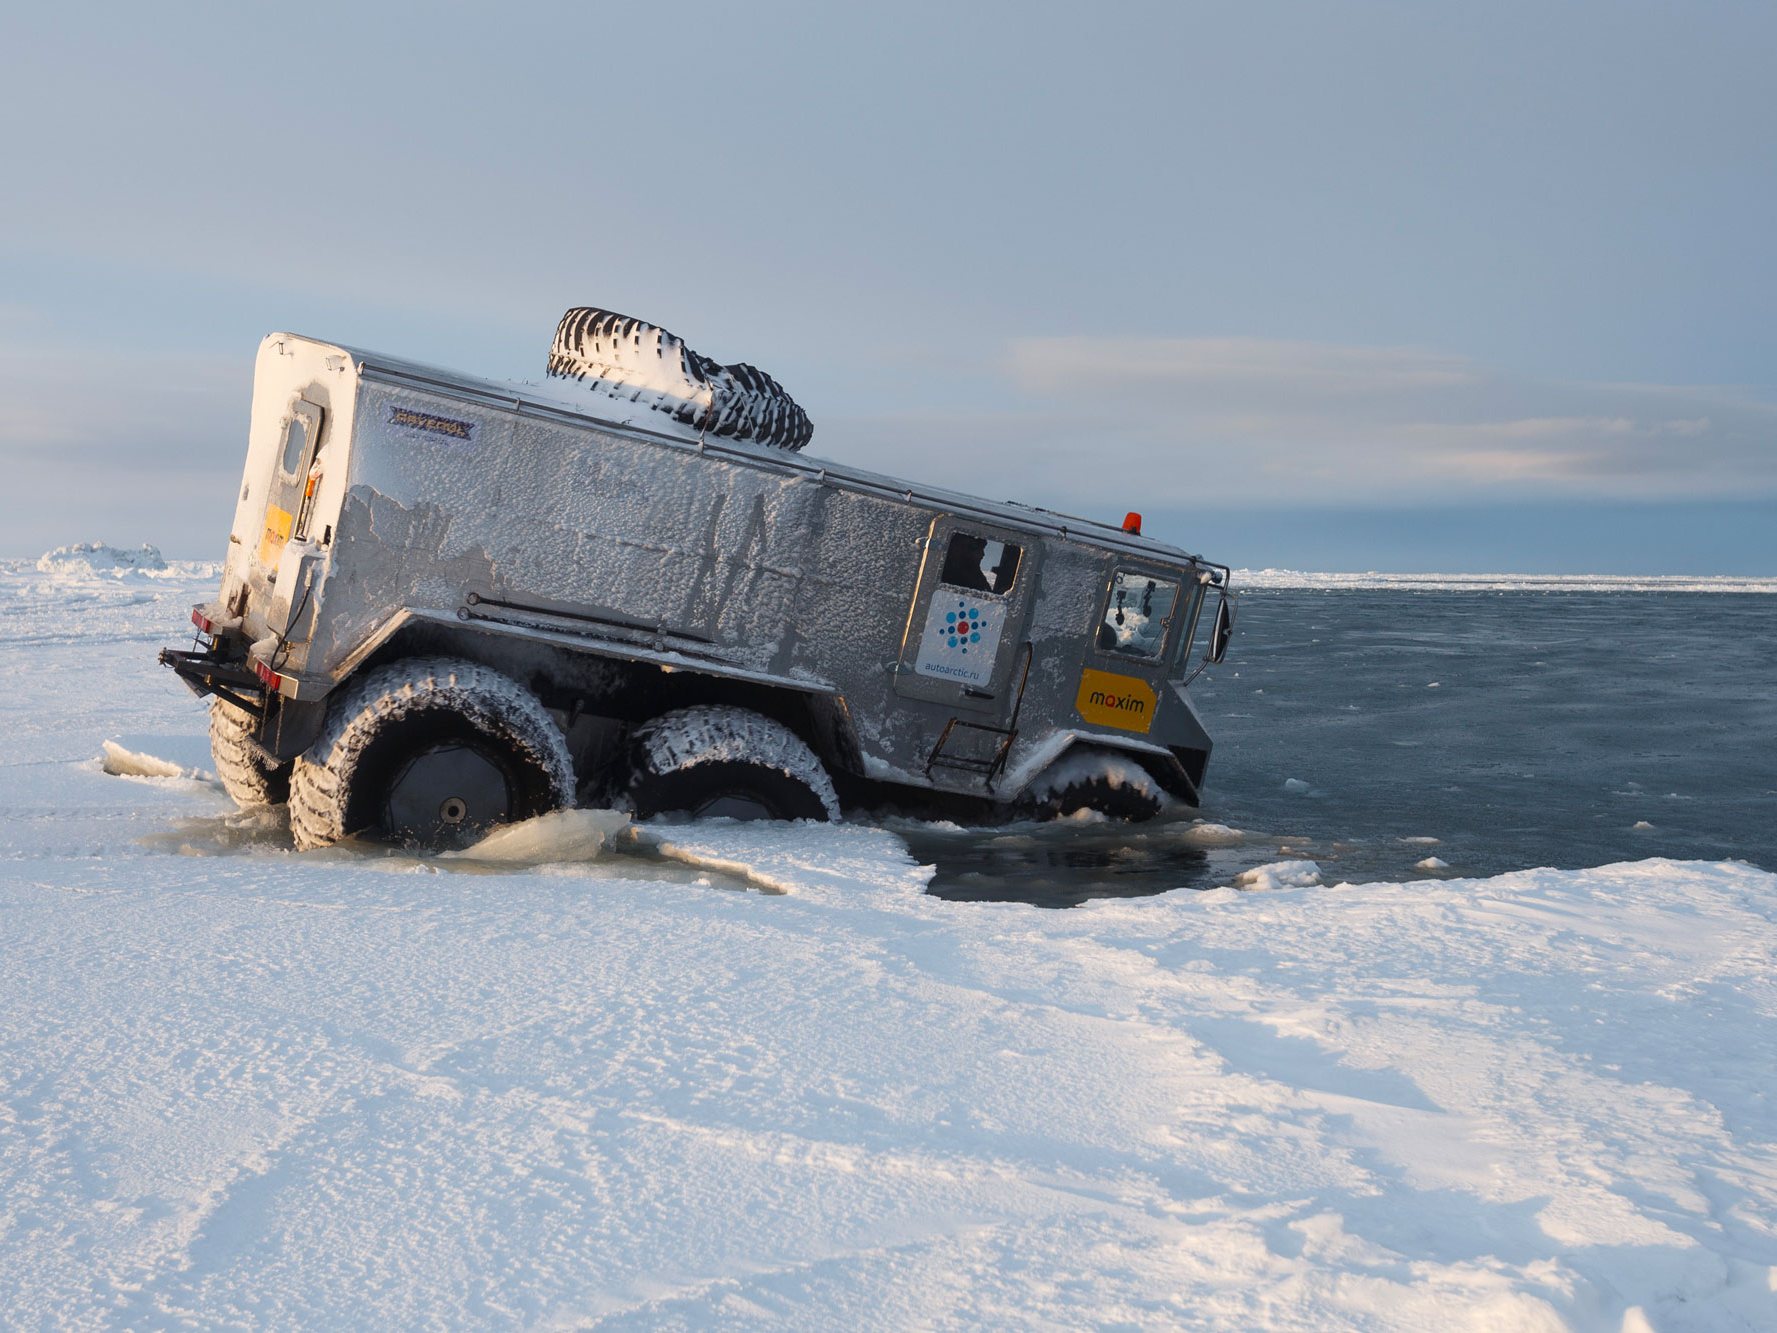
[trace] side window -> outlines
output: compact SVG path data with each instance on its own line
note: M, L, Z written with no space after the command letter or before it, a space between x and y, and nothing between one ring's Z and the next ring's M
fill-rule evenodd
M300 400L294 404L286 424L280 466L282 473L288 478L296 478L308 454L310 445L318 431L320 409L305 400Z
M1172 659L1175 664L1182 664L1188 657L1197 632L1202 610L1207 597L1208 585L1200 581L1186 585L1183 608L1185 628L1174 648Z
M1015 582L1023 550L1017 545L959 531L950 537L940 575L940 582L955 587L1002 596L1009 594Z
M1097 633L1097 645L1100 650L1136 659L1153 660L1160 656L1178 601L1179 585L1175 582L1118 569L1114 575L1104 614Z

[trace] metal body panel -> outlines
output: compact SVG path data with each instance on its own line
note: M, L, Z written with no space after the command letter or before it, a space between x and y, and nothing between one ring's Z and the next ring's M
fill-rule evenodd
M1209 740L1177 681L1190 663L1186 645L1208 587L1226 585L1226 568L1107 525L933 489L760 446L710 441L596 419L549 389L496 384L279 333L261 345L246 471L221 592L255 658L282 677L280 692L298 699L322 698L402 626L454 627L632 663L836 698L856 737L845 761L863 776L952 791L1009 797L1072 744L1127 751L1178 770L1175 748L1208 752ZM1166 580L1180 590L1164 654L1150 663L1104 653L1095 641L1116 571ZM267 506L293 495L288 422L308 402L320 412L300 530L276 542L265 539ZM959 751L1002 744L994 786L980 772L933 762L939 736L957 734ZM1090 670L1131 684L1099 692L1133 716L1081 701ZM999 565L973 568L974 541Z

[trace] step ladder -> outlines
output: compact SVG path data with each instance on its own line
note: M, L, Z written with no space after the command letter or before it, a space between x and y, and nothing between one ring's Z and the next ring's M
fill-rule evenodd
M934 768L948 768L982 775L985 789L991 793L995 782L1003 771L1018 732L1018 723L1034 652L1034 643L1028 640L1024 646L1024 658L1013 710L1007 724L1003 726L952 716L946 723L925 765L924 773L929 778ZM955 735L966 730L1001 738L990 758L946 753L946 747Z

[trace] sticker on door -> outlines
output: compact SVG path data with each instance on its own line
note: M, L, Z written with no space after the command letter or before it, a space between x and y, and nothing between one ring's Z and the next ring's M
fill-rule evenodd
M1007 607L1002 600L946 584L940 584L931 599L915 665L916 673L978 687L988 684L993 674Z
M1143 733L1148 732L1152 725L1158 701L1157 693L1149 683L1136 677L1086 668L1082 673L1075 709L1083 719L1096 725Z

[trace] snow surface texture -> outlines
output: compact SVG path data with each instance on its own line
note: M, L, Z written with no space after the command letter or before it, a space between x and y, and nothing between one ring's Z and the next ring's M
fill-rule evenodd
M642 834L673 860L640 859L613 816L569 811L510 834L533 842L511 860L291 852L276 821L237 814L218 787L192 778L105 775L95 758L105 738L183 737L174 765L202 749L203 706L151 659L210 583L66 581L17 566L0 575L0 1311L12 1327L214 1326L1043 1327L1762 1329L1777 1327L1777 877L1740 865L1651 861L1586 871L1101 901L1071 912L938 901L890 831L849 825L684 825ZM75 670L108 682L103 692L65 689Z
M708 435L752 441L798 452L812 438L812 426L806 413L771 376L748 364L721 365L687 347L681 339L654 324L595 308L571 308L558 324L547 365L550 377L581 382L592 394L654 410Z

